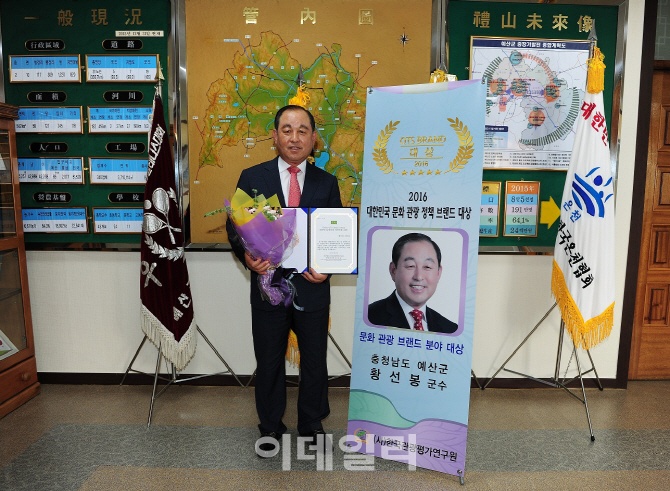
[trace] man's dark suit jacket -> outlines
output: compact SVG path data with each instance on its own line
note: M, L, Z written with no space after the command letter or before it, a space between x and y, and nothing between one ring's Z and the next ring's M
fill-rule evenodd
M394 291L389 297L374 302L368 306L368 319L372 324L410 329L406 316L402 309ZM430 332L451 333L457 331L458 325L426 306L426 321Z
M306 164L305 177L299 207L322 207L337 208L342 207L337 179L332 175L312 164ZM253 166L242 171L237 186L253 197L253 189L268 198L276 194L282 207L286 206L283 194L278 168L278 158ZM295 275L292 280L297 292L296 303L307 311L314 311L326 307L330 304L330 296L329 279L321 283L315 284L309 282L300 275ZM267 311L274 310L281 307L271 305L261 297L257 281L258 274L251 270L251 287L250 300L253 307ZM246 268L244 249L238 237L230 220L228 220L226 226L230 242L234 252L237 257Z

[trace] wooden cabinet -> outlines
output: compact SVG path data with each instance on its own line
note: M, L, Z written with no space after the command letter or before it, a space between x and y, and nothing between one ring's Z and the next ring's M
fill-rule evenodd
M37 379L37 375L30 309L30 304L23 233L15 139L14 121L17 117L18 107L0 103L0 418L39 393L40 385Z

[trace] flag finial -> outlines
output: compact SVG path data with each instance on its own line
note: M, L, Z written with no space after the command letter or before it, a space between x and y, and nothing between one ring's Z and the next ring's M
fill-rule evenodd
M296 85L297 87L295 96L289 100L289 105L297 105L306 108L306 107L310 101L310 97L307 93L303 71L300 64L298 75L296 79Z
M156 84L156 94L162 98L162 88L163 82L165 79L162 73L162 69L159 58L157 61L156 76L157 83Z
M299 70L298 75L296 79L296 84L299 86L301 86L305 84L305 80L303 71L301 63L299 66Z
M597 93L604 90L604 71L606 67L603 61L604 57L597 45L597 37L595 25L595 19L593 19L590 31L588 37L588 41L590 42L589 59L587 62L588 67L587 80L587 91L590 93Z
M588 36L588 39L591 43L593 45L597 44L597 40L598 40L595 27L595 19L593 19L592 22L591 29Z

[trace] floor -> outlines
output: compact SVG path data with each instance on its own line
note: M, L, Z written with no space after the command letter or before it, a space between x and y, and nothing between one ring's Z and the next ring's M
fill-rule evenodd
M151 386L120 386L42 385L42 394L0 420L0 491L37 490L145 490L319 490L383 489L388 491L469 489L474 490L670 490L670 381L639 381L630 383L627 390L586 390L596 441L591 442L583 405L559 389L472 390L464 488L456 477L422 469L410 470L405 464L379 459L361 461L358 454L345 454L337 444L347 431L348 389L330 389L331 415L323 424L334 437L335 448L331 459L316 459L308 452L296 452L295 429L291 441L292 458L259 459L253 448L257 435L253 388L172 386L156 402L151 427L146 428ZM296 388L289 388L289 406L284 421L290 429L295 427Z

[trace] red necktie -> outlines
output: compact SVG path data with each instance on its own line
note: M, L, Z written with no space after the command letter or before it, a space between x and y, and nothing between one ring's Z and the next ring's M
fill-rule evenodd
M299 205L301 194L300 188L297 176L297 174L301 170L296 166L289 166L288 170L291 175L290 178L289 192L288 201L288 207L298 207Z
M414 329L420 331L424 331L424 328L422 322L423 315L422 311L418 310L415 309L410 312L410 314L414 320Z

